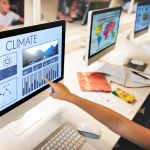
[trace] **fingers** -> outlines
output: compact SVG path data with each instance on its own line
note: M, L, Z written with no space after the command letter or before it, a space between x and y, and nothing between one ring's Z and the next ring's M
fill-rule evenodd
M43 78L51 87L55 88L55 86L56 86L54 82L45 77Z
M49 95L55 99L60 99L56 93L50 93Z
M55 91L53 87L49 88L51 89L51 93L55 93Z
M50 96L54 98L55 98L55 93L50 93Z

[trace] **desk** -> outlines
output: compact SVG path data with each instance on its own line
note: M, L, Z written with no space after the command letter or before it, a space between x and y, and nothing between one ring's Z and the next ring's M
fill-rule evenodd
M9 26L4 27L0 28L0 32L1 32L14 29L21 28L25 26L22 24L21 25Z
M77 76L77 71L80 70L84 71L89 69L85 66L85 65L84 61L82 59L84 52L85 49L81 49L71 53L66 56L66 62L65 67L66 65L65 72L65 77L64 82L71 91L76 94L95 102L102 104L103 102L101 101L103 101L100 96L101 93L93 93L81 92L79 86ZM150 63L149 59L150 55L145 49L143 49L129 41L121 34L120 34L118 38L117 45L115 49L106 55L100 60L102 61L109 62L115 64L121 65L125 64L128 60L128 58L133 58L142 60L148 63L148 67L145 72L150 72ZM119 86L115 84L112 84L112 89L119 87L126 90L126 91L130 92L136 96L137 100L137 102L133 105L131 105L132 109L132 112L128 115L126 117L132 120L145 100L148 95L150 91L150 88L146 88L136 89L138 88L129 89ZM102 138L98 141L100 142L93 145L96 145L98 149L107 150L109 150L113 148L113 147L120 137L108 129L104 126L97 122L101 126L102 132ZM83 119L87 118L85 115L83 118L83 115L72 107L73 108L70 107L69 109L68 107L68 112L63 116L68 116L69 113L69 115L68 119L70 119L72 115L73 116L74 116L72 121L75 124ZM99 66L101 62L99 61L90 66L90 68L95 69ZM73 110L73 112L69 111L69 110ZM80 116L80 118L79 118L75 116Z
M75 126L81 121L88 121L93 122L100 127L102 131L102 135L101 139L97 140L93 140L87 139L88 142L94 145L97 150L111 150L118 140L120 136L114 133L85 112L79 108L71 104L61 101L57 101L57 105L65 105L65 109L63 110L53 118L45 121L45 119L38 124L34 126L22 135L19 137L14 136L9 132L7 128L0 130L0 149L5 150L30 150L37 145L51 133L65 120L71 121ZM101 61L106 61L111 63L116 64L122 65L128 61L128 58L132 58L139 59L143 60L148 63L148 67L145 72L150 72L150 63L149 58L150 54L144 49L139 47L139 46L134 44L130 41L127 40L123 34L119 34L116 48L112 51L103 57L101 60L94 63L89 67L86 67L84 62L82 59L85 49L85 48L76 49L72 49L72 52L66 54L65 69L65 73L64 84L69 87L70 90L76 94L89 99L90 100L99 104L103 104L103 100L101 95L105 93L98 93L94 92L90 93L85 92L81 92L79 86L77 78L77 71L80 70L84 71L89 69L96 69L101 63ZM132 112L125 117L133 119L136 114L150 92L150 88L132 89L127 89L123 87L119 86L115 84L112 84L112 89L115 89L116 87L120 87L135 95L138 101L133 105L131 105ZM51 98L49 98L43 102L46 104L39 106L45 110L45 106L46 108L52 110L53 106L56 102ZM126 107L125 103L122 102Z

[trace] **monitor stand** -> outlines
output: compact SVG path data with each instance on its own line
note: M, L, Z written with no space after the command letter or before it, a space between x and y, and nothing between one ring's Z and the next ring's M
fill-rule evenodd
M25 133L31 129L33 129L39 125L40 125L50 120L51 120L57 116L57 114L61 113L61 112L65 107L66 103L57 101L50 97L46 98L44 101L32 108L23 115L16 120L13 120L15 121L9 123L6 127L8 131L9 131L15 136L19 136Z
M150 41L146 41L145 43L140 44L142 48L149 50L150 50ZM127 37L126 38L131 41L135 40L134 39L133 33L134 34L132 30L127 34ZM137 42L136 43L137 45Z
M131 30L127 35L127 37L125 37L129 40L132 40L133 38L133 31Z
M85 53L83 56L83 61L85 61Z
M144 49L150 50L150 41L148 41L144 43L141 45Z
M14 121L9 124L8 125L7 127L10 132L15 136L19 136L26 132L28 130L35 125L41 120L42 120L43 116L44 115L37 110L29 110L31 111L27 112L22 116L21 117Z

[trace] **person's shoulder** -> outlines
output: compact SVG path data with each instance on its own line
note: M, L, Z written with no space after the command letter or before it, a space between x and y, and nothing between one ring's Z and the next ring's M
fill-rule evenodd
M15 15L16 13L10 10L9 10L7 14L8 15Z
M18 20L19 16L17 13L16 13L10 10L7 14L7 16L13 18L17 18Z

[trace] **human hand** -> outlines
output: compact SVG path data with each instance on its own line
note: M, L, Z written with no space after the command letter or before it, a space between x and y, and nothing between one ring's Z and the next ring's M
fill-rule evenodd
M4 28L4 26L2 25L0 25L0 28Z
M64 100L68 101L69 100L69 96L70 98L72 94L67 87L66 87L61 83L54 83L54 82L49 80L46 78L43 79L49 84L52 89L50 93L50 97L51 95L52 97L57 99Z

